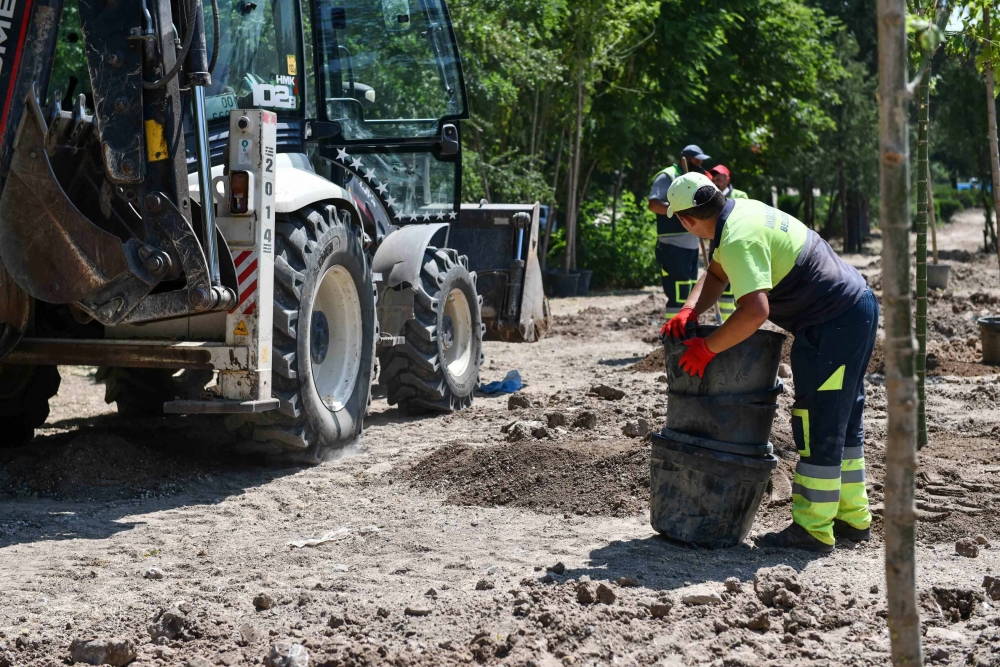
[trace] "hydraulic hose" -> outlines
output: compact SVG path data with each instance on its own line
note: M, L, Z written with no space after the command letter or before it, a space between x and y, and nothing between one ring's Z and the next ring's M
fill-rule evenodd
M175 77L186 60L187 54L193 42L195 31L193 25L188 25L188 29L183 42L181 51L177 55L177 59L173 67L161 78L153 82L143 81L143 88L147 90L152 90L164 87L169 81ZM192 8L182 4L182 10L186 8L185 19L194 12ZM186 19L184 23L190 23Z
M218 0L211 0L211 4L213 13L213 53L209 64L208 71L210 75L214 74L214 70L217 62L220 50L220 41L221 37L219 7Z

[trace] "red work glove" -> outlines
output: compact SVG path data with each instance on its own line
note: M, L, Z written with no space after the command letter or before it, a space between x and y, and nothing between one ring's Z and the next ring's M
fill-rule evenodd
M692 376L696 374L703 379L705 369L708 364L716 355L708 348L705 337L698 337L681 342L689 349L681 356L679 363L680 368Z
M688 323L693 322L697 323L697 315L694 309L689 307L683 307L679 313L675 315L664 324L660 331L660 336L661 340L669 336L670 337L681 339L685 337L685 330Z

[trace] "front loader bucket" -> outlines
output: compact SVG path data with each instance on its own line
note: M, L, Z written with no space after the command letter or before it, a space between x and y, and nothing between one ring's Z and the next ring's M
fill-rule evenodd
M469 258L469 269L477 273L477 291L483 297L482 314L488 339L512 342L533 342L545 336L550 324L548 303L543 292L542 276L537 255L539 228L539 205L536 201L534 205L516 204L462 204L458 223L452 223L450 246Z

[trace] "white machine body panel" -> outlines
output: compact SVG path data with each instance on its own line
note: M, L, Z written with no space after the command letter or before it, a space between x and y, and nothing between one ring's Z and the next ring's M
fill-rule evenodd
M277 118L274 113L261 110L235 110L230 113L230 131L225 173L217 180L213 180L218 225L228 241L235 265L238 284L237 305L226 315L225 340L228 346L249 348L249 363L246 371L223 370L219 372L217 390L224 399L260 400L271 398L274 252L275 214L276 138ZM230 211L230 178L235 171L249 172L253 186L250 190L252 200L245 215Z
M292 212L314 202L327 199L344 199L350 201L351 197L343 188L317 175L305 154L295 153L279 153L275 160L276 175L275 210L280 213ZM194 173L189 175L190 196L196 201L200 202L198 175ZM224 175L224 167L219 165L212 168L212 183L220 183L218 179ZM223 227L228 242L232 245L233 239ZM217 192L217 200L222 196L222 192Z

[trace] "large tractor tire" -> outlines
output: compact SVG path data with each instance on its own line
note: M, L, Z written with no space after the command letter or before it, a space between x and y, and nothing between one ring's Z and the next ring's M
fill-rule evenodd
M251 447L290 461L314 464L328 459L338 450L360 438L371 392L376 342L375 291L363 249L361 229L345 222L333 204L314 204L288 214L278 214L276 224L272 395L280 400L279 409L251 416Z
M403 332L405 343L388 348L380 356L380 384L385 387L388 403L411 413L432 411L447 412L463 409L471 405L474 391L478 386L482 354L484 327L481 314L481 297L477 294L475 273L468 271L468 259L452 249L428 247L426 251L419 282L414 287L414 316L406 324Z
M0 435L0 448L21 446L28 443L34 437L34 430L44 424L49 414L48 400L57 394L60 384L60 378L57 368L52 366L6 365L0 364Z
M186 400L197 399L213 377L213 371L209 370L187 369L183 370L110 367L100 367L94 379L105 384L105 400L108 404L115 402L120 415L128 417L147 417L164 416L163 403L177 399Z

